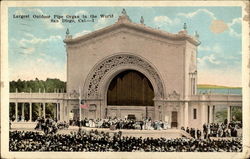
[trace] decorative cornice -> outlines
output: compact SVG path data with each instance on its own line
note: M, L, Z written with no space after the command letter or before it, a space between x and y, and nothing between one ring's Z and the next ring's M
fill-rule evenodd
M64 43L69 44L67 45L78 43L76 42L85 41L113 31L122 28L126 28L138 31L160 37L165 38L171 40L177 41L182 40L186 40L193 44L197 46L200 44L200 41L196 38L192 36L191 36L184 32L180 32L177 34L175 34L160 30L149 27L142 24L137 24L132 22L128 20L121 20L117 22L116 23L99 30L94 31L90 33L83 35L79 37L70 39L70 38L64 40Z

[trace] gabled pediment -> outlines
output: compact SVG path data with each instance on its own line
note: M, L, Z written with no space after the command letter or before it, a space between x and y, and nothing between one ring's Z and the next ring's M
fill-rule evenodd
M72 36L70 36L64 40L65 43L69 45L78 43L82 41L86 41L90 39L96 38L102 35L107 34L111 32L113 32L119 29L125 28L128 29L146 34L151 34L149 35L155 36L166 39L175 41L182 40L186 40L195 45L198 46L200 43L198 39L196 37L188 35L186 30L183 30L176 34L171 33L157 29L152 28L147 26L143 24L143 23L141 19L141 24L139 24L132 22L129 18L126 13L124 14L123 12L123 15L119 16L118 20L116 23L106 27L92 32L81 36L80 37L72 38Z

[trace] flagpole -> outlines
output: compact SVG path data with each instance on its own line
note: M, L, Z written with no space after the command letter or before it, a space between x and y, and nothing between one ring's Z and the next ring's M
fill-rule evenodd
M81 90L79 86L79 125L81 128Z

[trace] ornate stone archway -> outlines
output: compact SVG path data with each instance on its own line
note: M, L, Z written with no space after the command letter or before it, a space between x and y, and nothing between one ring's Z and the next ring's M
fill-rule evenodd
M164 98L165 94L163 83L160 76L155 67L146 60L141 57L135 55L129 54L119 53L121 54L114 55L107 58L96 64L89 74L86 80L85 79L84 90L84 98L87 100L104 99L107 87L108 86L110 81L114 76L123 71L127 69L131 69L136 70L142 73L149 79L153 86L155 93L155 99L160 99Z
M118 53L120 54L115 54L104 59L97 63L90 72L84 84L83 90L83 98L90 106L95 104L96 108L96 117L100 117L102 118L107 117L108 108L107 105L107 93L108 87L113 78L118 74L126 70L135 70L141 73L146 76L151 83L153 87L154 91L154 107L161 105L162 107L162 103L157 100L164 99L165 95L164 85L160 76L156 68L149 62L145 59L136 55L125 53ZM153 114L154 118L158 118L158 109L152 107L151 111Z

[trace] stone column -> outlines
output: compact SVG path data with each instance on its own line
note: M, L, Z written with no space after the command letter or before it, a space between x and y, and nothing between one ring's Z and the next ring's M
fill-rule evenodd
M227 123L230 123L231 121L231 106L228 106L227 111Z
M188 127L189 123L189 107L188 102L185 102L184 105L184 126L185 128Z
M65 113L68 113L63 111L66 109L64 108L63 103L61 100L59 103L60 110L59 111L60 117L60 121L64 121L64 117ZM78 106L79 108L79 105Z
M210 105L209 108L209 123L213 123L213 106Z
M212 114L213 122L215 122L215 105L213 105L213 109Z
M39 103L39 110L38 108L39 112L39 117L41 117L41 103Z
M32 103L30 101L29 106L29 118L30 116L29 121L32 122Z
M15 102L15 120L17 123L18 119L18 104L19 103Z
M45 108L45 104L47 103L43 103L43 116L45 120L46 115Z
M56 106L56 117L57 121L61 120L59 118L59 103L57 101Z
M206 119L207 115L206 110L206 103L203 103L202 101L201 106L201 126L206 123L208 123L208 121Z
M179 116L180 116L180 124L177 124L182 127L183 126L184 127L184 123L185 123L184 120L185 117L184 117L184 106L180 105L181 107L180 107L180 113L179 113ZM164 118L165 118L166 114L167 116L169 115L167 110L164 111ZM166 106L165 109L166 109L167 105ZM166 120L164 119L164 120Z
M21 121L24 121L24 104L26 103L22 103L22 114Z
M57 114L56 109L57 109L57 103L53 103L52 103L54 106L53 111L54 109L53 116L54 114L53 120L56 119L57 119ZM55 104L56 104L55 106L54 104Z

